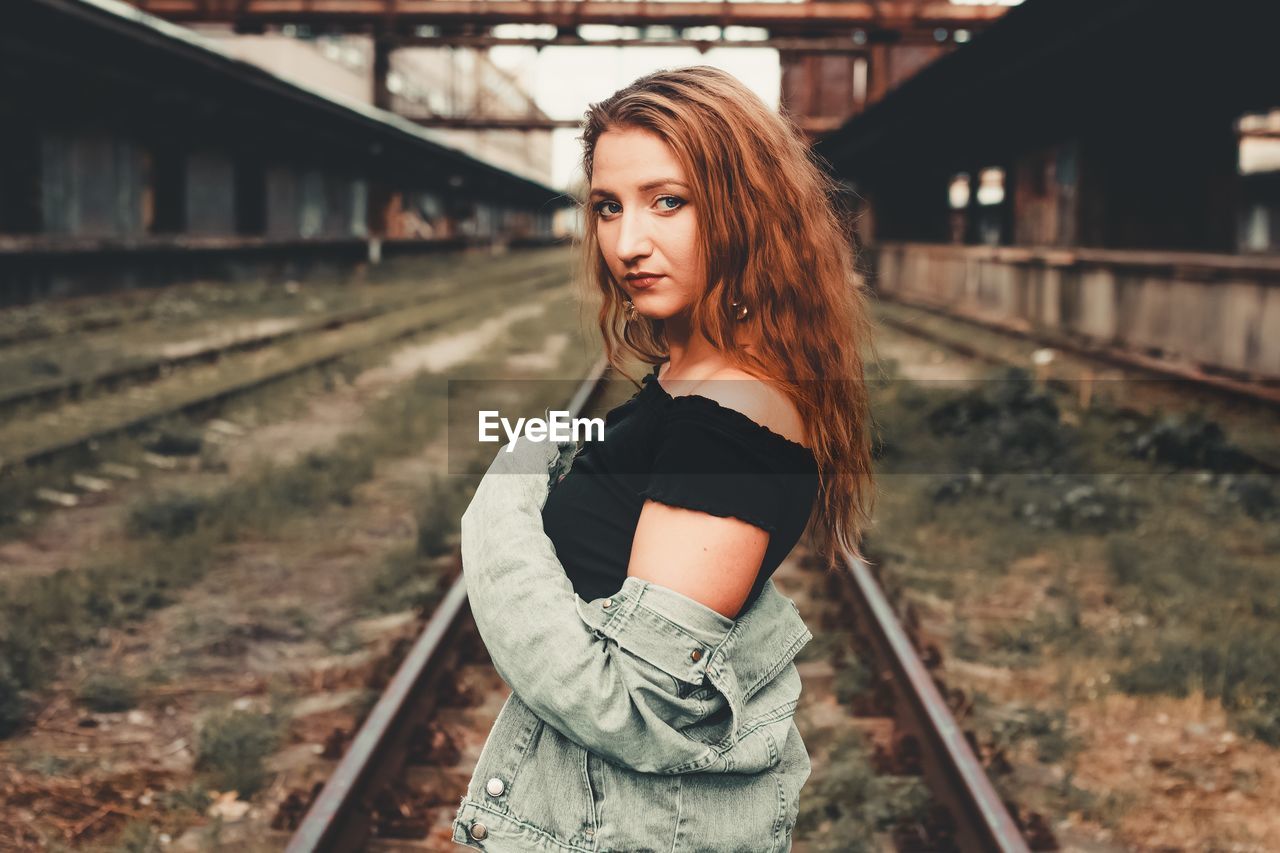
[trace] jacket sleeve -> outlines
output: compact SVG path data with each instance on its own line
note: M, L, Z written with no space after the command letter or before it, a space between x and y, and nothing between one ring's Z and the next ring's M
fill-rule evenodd
M498 452L461 520L463 570L474 620L499 675L538 717L584 748L612 762L638 771L669 774L695 772L711 765L721 755L711 745L682 733L682 729L701 721L715 705L704 697L681 697L680 680L692 685L703 682L711 649L729 633L734 621L674 592L630 577L615 597L587 603L577 597L542 526L541 513L561 451L555 443L518 439Z

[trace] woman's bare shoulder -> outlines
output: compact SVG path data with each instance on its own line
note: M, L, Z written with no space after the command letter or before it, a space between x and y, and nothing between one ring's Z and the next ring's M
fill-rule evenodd
M738 411L758 423L796 443L807 445L804 423L792 401L780 390L739 368L727 366L718 370L697 387L696 393L714 400L721 405Z

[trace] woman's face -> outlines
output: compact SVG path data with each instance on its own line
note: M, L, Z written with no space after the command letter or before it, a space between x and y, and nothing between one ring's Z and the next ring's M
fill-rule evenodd
M663 320L688 313L705 288L705 269L697 250L697 218L691 202L685 173L668 145L660 137L647 130L632 128L606 131L598 138L594 152L593 177L589 202L598 214L597 239L603 256L616 283L629 295L641 316ZM657 278L633 280L627 278L628 274L653 273Z

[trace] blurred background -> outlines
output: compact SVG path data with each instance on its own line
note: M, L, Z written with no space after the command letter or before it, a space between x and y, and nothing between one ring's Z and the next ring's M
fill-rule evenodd
M657 69L707 63L730 71L799 126L834 177L875 313L877 340L864 342L874 388L880 492L866 551L952 712L1033 850L1280 850L1280 293L1280 7L1255 0L672 2L432 0L9 0L0 14L0 850L281 849L456 577L457 520L494 450L447 439L449 414L502 387L509 409L531 417L563 402L601 356L593 308L573 282L582 112L639 76ZM840 612L793 588L816 637L804 653L803 730L815 767L801 801L796 850L949 849L893 728L867 722L880 677ZM453 849L448 826L493 713L430 728L421 765L448 767L376 813L373 849ZM495 713L504 688L491 673L462 691ZM599 412L637 390L616 376Z

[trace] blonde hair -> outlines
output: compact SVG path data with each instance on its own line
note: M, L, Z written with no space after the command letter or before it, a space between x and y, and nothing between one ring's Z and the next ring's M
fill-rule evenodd
M663 139L683 167L697 217L699 251L707 266L706 289L691 311L692 325L732 364L775 385L792 400L806 426L809 444L817 460L821 484L809 525L828 568L836 566L842 552L861 558L859 544L874 501L869 403L860 348L871 343L872 329L864 283L855 270L850 231L837 210L838 184L820 167L801 131L730 74L706 65L650 73L587 109L583 137L583 170L590 185L595 147L602 133L614 129L644 129ZM624 309L624 292L613 279L595 237L598 217L593 205L582 204L586 234L580 245L584 287L603 297L597 318L608 360L623 375L626 352L655 365L668 357L663 321L639 317L628 323ZM734 340L743 325L758 354L743 351ZM750 308L744 323L736 321L730 302L744 303Z

